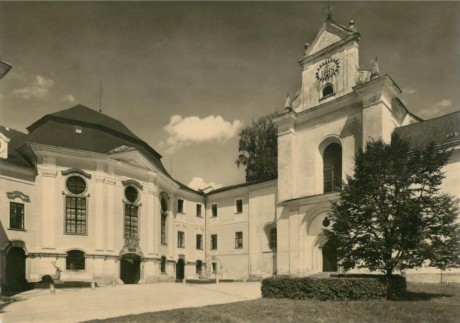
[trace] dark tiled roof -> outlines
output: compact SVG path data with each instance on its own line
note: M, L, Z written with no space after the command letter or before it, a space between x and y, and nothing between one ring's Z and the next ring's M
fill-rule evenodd
M19 131L2 126L0 126L0 132L10 139L10 141L8 144L8 156L6 161L13 164L26 167L32 167L32 165L25 160L16 150L23 140L26 136L26 134Z
M270 181L274 180L278 177L274 177L270 178L267 178L249 182L232 185L216 189L206 194L209 195L210 195L234 189L245 187Z
M53 146L102 153L107 153L116 148L123 146L133 147L139 151L155 165L157 166L162 173L171 178L161 162L161 155L138 137L119 121L105 115L82 105L77 105L75 107L52 114L46 115L28 127L29 133L22 139L22 144L29 143L36 143ZM80 134L75 131L77 127L82 130Z
M423 121L398 128L396 128L394 132L399 135L404 139L408 141L412 148L422 148L432 142L433 142L437 145L445 145L460 140L460 111L456 112L439 117Z
M53 119L66 120L71 121L75 123L86 124L90 124L96 126L103 127L119 133L136 139L142 140L132 132L121 122L104 114L82 105L76 105L74 107L51 114L46 115L28 127L29 132L40 126L44 122L45 122L49 119Z

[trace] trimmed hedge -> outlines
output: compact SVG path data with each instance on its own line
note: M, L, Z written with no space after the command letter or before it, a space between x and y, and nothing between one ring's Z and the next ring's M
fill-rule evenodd
M261 289L263 298L268 298L312 299L321 300L366 300L387 298L387 281L385 276L381 275L348 275L336 275L333 277L322 278L316 277L274 277L263 279ZM406 278L398 275L392 275L389 281L390 287L389 289L391 297L398 297L404 295L406 288Z

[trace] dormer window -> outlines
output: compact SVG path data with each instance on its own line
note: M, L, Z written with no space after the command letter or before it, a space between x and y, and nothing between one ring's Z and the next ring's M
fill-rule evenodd
M330 83L328 83L323 87L322 92L322 98L325 98L334 94L334 86Z

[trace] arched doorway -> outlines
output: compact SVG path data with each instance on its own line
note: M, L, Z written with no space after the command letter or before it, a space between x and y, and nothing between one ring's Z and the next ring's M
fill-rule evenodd
M179 258L179 259L176 265L176 280L183 280L184 278L185 266L185 262L183 258Z
M324 245L322 249L323 267L323 272L336 272L337 270L337 252L335 244L334 245L331 241L327 241Z
M131 253L127 253L129 254L125 254L121 257L120 264L120 279L126 284L137 284L140 279L140 264L141 260L139 255Z
M9 292L19 292L27 289L28 285L26 278L26 255L24 249L20 247L11 247L6 256L6 287Z

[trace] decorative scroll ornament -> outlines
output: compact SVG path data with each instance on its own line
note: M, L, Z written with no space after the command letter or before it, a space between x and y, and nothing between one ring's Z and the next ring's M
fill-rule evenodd
M330 58L322 62L319 66L316 73L315 74L317 80L320 81L327 81L333 78L333 76L337 75L339 72L340 68L340 64L339 60L334 58Z
M8 192L6 193L8 198L9 199L13 200L17 198L21 199L24 202L30 202L30 200L29 196L19 191L14 191L12 192Z

